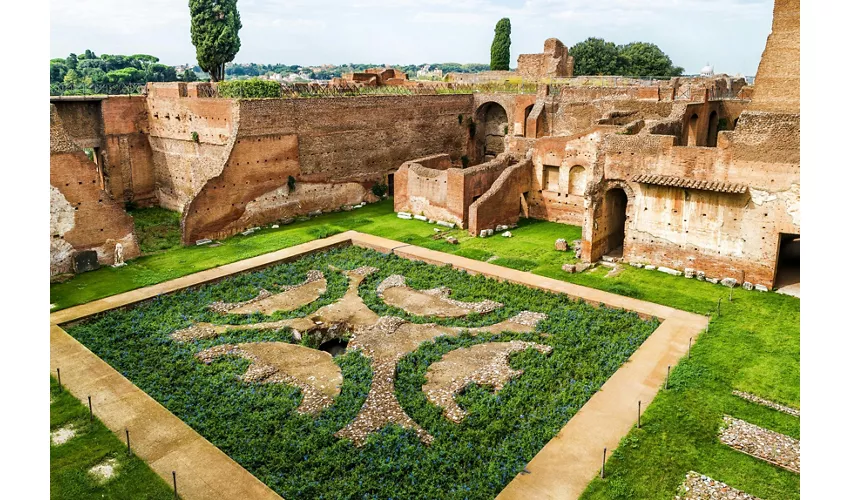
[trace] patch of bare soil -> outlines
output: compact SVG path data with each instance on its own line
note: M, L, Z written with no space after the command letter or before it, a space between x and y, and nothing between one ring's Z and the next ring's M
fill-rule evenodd
M246 382L267 383L282 383L296 386L302 390L302 401L296 410L300 413L317 413L331 405L334 399L339 393L343 380L340 368L334 363L330 354L300 345L281 342L259 342L261 343L226 344L215 346L198 353L195 357L208 364L220 356L233 355L248 359L251 363L241 379Z
M76 435L76 430L72 423L65 426L50 432L51 442L52 445L57 446L63 444L72 438Z
M115 476L118 466L118 462L116 458L109 458L89 469L88 472L94 476L98 481L102 483L107 481Z
M220 313L247 314L258 312L265 314L271 314L277 311L290 311L301 307L313 302L326 292L327 282L322 272L317 270L310 270L307 274L305 281L297 285L285 286L281 293L274 294L264 289L259 292L258 296L250 300L236 303L214 302L208 308Z
M427 382L423 387L423 391L431 402L443 408L446 418L458 424L468 414L455 401L455 396L471 384L493 387L496 392L500 391L508 381L521 375L524 371L512 369L508 364L511 354L533 348L544 354L550 354L553 347L531 342L515 340L508 342L495 342L475 345L467 348L462 348L449 352L439 361L430 365L426 373Z
M462 317L474 312L481 314L485 314L502 307L500 303L488 300L477 302L464 302L450 298L451 290L445 286L426 290L417 290L406 286L404 275L390 275L377 286L377 294L389 305L400 308L409 314L420 316L449 317Z

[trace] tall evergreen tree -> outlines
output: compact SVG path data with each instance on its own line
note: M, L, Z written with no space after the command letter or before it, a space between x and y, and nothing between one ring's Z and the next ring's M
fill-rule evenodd
M236 6L237 0L189 0L189 5L191 17L191 39L196 48L197 61L202 70L209 73L212 81L218 81L223 79L225 75L225 64L233 60L241 45L238 33L242 26L239 14Z
M496 25L494 38L491 47L491 54L490 69L495 71L500 70L510 70L510 49L511 39L510 41L511 27L509 18L502 18Z

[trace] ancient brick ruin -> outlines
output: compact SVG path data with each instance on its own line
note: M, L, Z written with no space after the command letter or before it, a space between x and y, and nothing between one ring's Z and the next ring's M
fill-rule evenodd
M667 267L710 279L734 278L738 282L773 287L781 245L800 234L799 2L776 0L773 24L753 88L727 76L644 82L623 79L605 87L547 80L571 75L572 64L566 47L556 39L547 39L543 54L520 55L518 72L528 80L545 80L528 92L426 93L306 99L230 99L205 97L204 83L150 83L145 96L51 98L51 273L69 272L73 253L95 249L102 264L111 264L115 243L121 242L127 259L139 253L130 220L121 204L158 205L182 212L183 244L206 238L222 238L262 224L375 200L370 188L377 183L390 183L396 210L457 224L475 234L528 217L582 226L581 258L589 263L610 254L632 263ZM378 71L358 76L377 86L407 82L394 73ZM85 156L85 148L95 151L94 162Z

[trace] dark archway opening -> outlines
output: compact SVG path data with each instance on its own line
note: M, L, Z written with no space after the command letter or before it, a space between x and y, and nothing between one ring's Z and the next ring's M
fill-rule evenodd
M523 127L523 135L524 137L528 137L528 119L532 110L534 105L530 105L525 108L524 112Z
M493 102L488 102L480 107L476 115L480 131L477 135L478 147L481 161L486 162L495 158L495 156L504 151L504 139L507 134L508 124L508 120L506 111L500 104Z
M614 257L622 257L625 238L626 212L628 200L627 196L624 190L620 188L613 188L605 193L605 211L607 231L608 235L607 240L607 246L605 254Z
M799 234L789 234L781 233L779 236L779 246L777 254L776 273L774 288L780 291L785 291L791 294L799 297L800 277L800 239Z
M709 117L708 129L708 133L707 137L706 146L711 147L716 147L717 145L718 128L719 124L719 119L718 115L716 111L712 111Z
M388 192L388 196L392 197L394 194L394 174L390 173L387 177Z
M344 340L338 339L332 339L323 343L319 346L319 350L327 352L334 357L345 353L347 346L348 342Z

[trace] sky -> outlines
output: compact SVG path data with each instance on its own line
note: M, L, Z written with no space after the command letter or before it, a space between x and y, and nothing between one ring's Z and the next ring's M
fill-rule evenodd
M275 63L307 65L355 63L398 64L489 62L489 51L496 22L504 16L512 20L511 57L513 68L520 53L542 53L544 39L554 37L570 46L589 37L599 37L620 44L636 41L655 43L689 74L696 73L707 63L713 64L716 73L755 75L771 27L773 0L327 0L237 0L242 22L241 48L234 62ZM195 63L195 51L190 39L188 0L51 0L50 58L91 50L98 54L152 54L168 65Z

